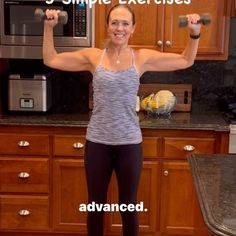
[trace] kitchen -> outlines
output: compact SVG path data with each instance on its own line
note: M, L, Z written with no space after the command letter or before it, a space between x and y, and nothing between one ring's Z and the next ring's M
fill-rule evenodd
M80 144L84 143L85 128L88 120L89 94L89 81L92 76L88 73L70 73L48 70L39 59L1 59L2 70L1 81L1 140L1 161L4 170L1 180L1 235L27 235L40 235L40 233L53 232L59 235L68 235L79 232L84 236L85 228L85 216L76 212L66 213L66 209L75 209L79 202L86 202L86 192L83 171L83 149ZM235 98L235 89L236 85L235 76L235 18L231 18L231 30L229 48L229 58L216 53L216 57L224 57L224 60L214 60L211 53L212 60L204 60L196 61L194 66L186 70L169 73L147 73L141 79L141 83L182 84L192 84L192 97L191 112L173 113L171 120L148 119L141 117L140 124L143 129L145 164L139 195L149 209L148 214L141 213L140 218L142 235L172 235L193 235L195 224L195 216L199 214L198 222L200 217L186 160L187 154L175 145L185 145L190 144L196 148L196 152L205 153L226 153L228 149L228 138L229 134L228 123L218 114L224 110L224 98L229 99ZM8 111L7 79L10 74L26 73L32 74L48 74L52 75L53 99L53 107L45 114L21 114ZM120 230L120 220L117 214L111 214L107 217L106 228L107 235L116 235ZM13 217L13 209L17 212L21 209L35 211L40 205L41 209L38 219L33 213L28 216ZM110 202L116 202L116 186L113 179L109 196ZM18 179L18 172L27 172L32 171L32 179ZM180 184L184 184L182 193L173 188L172 185ZM20 144L27 147L14 147L19 140L30 142L30 147L26 143ZM39 163L41 179L37 169L30 170L29 165L34 167L34 163ZM66 186L81 186L81 189L64 191ZM16 163L14 171L15 177L10 177L11 173L6 172L14 165L11 163ZM178 220L178 206L186 209L182 209L183 215ZM76 199L69 200L71 195L75 195ZM98 38L98 44L102 45L102 39ZM101 7L101 16L106 9ZM103 33L96 31L97 37ZM68 99L68 90L71 95ZM166 51L171 49L167 46ZM150 46L150 41L146 43ZM73 144L76 148L71 148ZM11 204L14 200L15 204Z

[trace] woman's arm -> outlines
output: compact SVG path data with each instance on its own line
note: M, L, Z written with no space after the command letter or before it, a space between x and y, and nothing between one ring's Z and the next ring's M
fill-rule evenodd
M58 22L58 15L59 11L53 10L46 10L46 15L48 19L44 22L43 48L43 58L44 64L52 68L68 71L83 71L85 70L92 71L92 65L89 59L89 55L93 53L96 49L89 48L80 50L79 51L71 52L57 53L54 46L53 33L53 29L56 25Z
M198 39L194 39L190 37L189 36L189 41L186 47L182 53L183 54L167 53L163 53L153 50L143 49L138 52L139 56L137 57L140 59L141 63L140 62L141 74L142 74L147 71L172 71L180 69L184 69L192 65L193 65L197 53L199 42L199 37ZM195 14L190 14L192 15L187 15L188 21L188 26L190 30L190 35L192 35L196 36L200 34L200 31L201 25L195 23L200 19L199 15Z

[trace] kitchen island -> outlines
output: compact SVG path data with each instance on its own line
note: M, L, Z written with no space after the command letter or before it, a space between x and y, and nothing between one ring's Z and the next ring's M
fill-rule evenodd
M212 232L217 235L224 236L236 236L236 155L193 155L188 159L190 164L191 169L197 194L204 220L206 224Z

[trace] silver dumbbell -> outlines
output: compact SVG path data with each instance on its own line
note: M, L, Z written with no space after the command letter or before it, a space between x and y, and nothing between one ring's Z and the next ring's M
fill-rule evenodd
M37 22L45 21L44 20L46 19L46 15L44 11L41 9L37 8L36 10L35 8L34 17ZM66 11L61 11L58 15L58 23L61 24L67 24L68 19L68 15Z
M200 20L198 20L197 24L200 24L207 25L211 23L211 18L210 14L206 13L202 15L201 14ZM188 25L188 21L186 16L179 16L179 27L186 27Z

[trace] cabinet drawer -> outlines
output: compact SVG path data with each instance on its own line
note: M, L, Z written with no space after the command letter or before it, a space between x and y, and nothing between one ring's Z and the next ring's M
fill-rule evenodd
M37 135L17 134L5 134L1 133L0 136L0 154L7 154L28 155L49 155L49 139L48 135Z
M22 160L24 158L18 158L2 157L0 160L0 192L22 192L47 193L49 190L49 163L48 159L44 158L29 158Z
M58 135L54 136L54 155L59 156L82 156L84 155L85 137L86 136L69 136L61 135Z
M36 230L47 230L49 227L49 201L47 196L26 196L0 195L0 229L13 229Z
M144 158L149 158L147 157L154 158L158 156L158 138L148 137L144 137L143 140L143 152Z
M175 138L167 137L165 138L164 139L164 157L175 158L186 158L192 154L211 154L215 153L215 139L213 138Z

